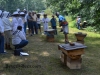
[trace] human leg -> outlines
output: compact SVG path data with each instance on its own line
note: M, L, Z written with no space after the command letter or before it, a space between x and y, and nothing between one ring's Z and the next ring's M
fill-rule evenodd
M5 53L4 50L4 36L0 34L0 53Z
M27 40L23 40L19 43L21 44L15 45L16 50L17 49L22 48L28 44L28 41Z
M34 22L34 25L35 33L38 34L38 26L36 22Z

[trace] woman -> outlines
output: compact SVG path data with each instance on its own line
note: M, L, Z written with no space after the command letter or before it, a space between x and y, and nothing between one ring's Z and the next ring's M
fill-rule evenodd
M22 48L28 44L28 41L26 39L25 35L24 35L22 30L22 26L18 26L16 31L13 33L12 42L12 43L15 47L15 49L19 49Z

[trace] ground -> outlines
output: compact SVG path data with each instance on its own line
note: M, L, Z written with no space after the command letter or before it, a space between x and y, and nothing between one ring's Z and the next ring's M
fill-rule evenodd
M100 61L99 59L100 55L99 42L100 44L99 38L100 40L100 36L98 33L97 35L93 33L88 32L87 34L88 34L86 38L85 39L85 43L88 47L85 50L85 54L82 55L82 68L77 70L72 70L70 69L60 61L60 56L61 52L62 51L58 50L58 45L64 43L64 37L62 33L58 33L58 35L55 35L55 42L47 42L45 39L45 35L35 35L31 36L31 37L27 35L27 39L29 40L29 44L24 48L22 49L26 52L29 53L29 56L15 56L13 55L13 51L7 50L7 53L5 54L0 54L0 75L99 75L100 73ZM69 40L72 41L76 41L75 36L74 38L74 33L78 31L80 31L76 29L70 28ZM84 32L83 30L82 32Z

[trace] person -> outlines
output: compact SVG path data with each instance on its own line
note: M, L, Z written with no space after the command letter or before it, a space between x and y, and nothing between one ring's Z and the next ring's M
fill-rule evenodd
M13 31L12 38L12 43L15 47L15 49L20 49L27 45L28 44L28 40L26 40L26 38L22 31L22 26L18 26L16 31L14 33Z
M69 29L68 28L68 23L65 18L64 16L63 18L63 16L58 13L60 12L57 12L56 15L58 17L59 21L59 26L62 26L62 29L65 36L65 43L69 43L68 38Z
M27 17L28 27L28 32L30 36L34 35L34 34L33 21L32 14L33 13L29 12Z
M77 18L77 27L80 31L81 27L80 25L81 21L81 17L79 15Z
M16 31L19 24L18 25L19 14L16 10L14 13L13 11L12 18L13 16L12 21L12 32L15 32Z
M25 17L24 19L25 15L25 13L24 12L20 12L19 15L20 16L18 20L18 25L22 26L22 30L25 36L24 27Z
M12 50L11 46L11 42L12 34L11 36L12 29L12 25L9 19L9 12L5 11L3 13L3 18L2 19L4 27L4 31L5 37L4 35L5 39L5 49Z
M42 21L40 17L40 14L37 14L37 22L38 28L41 34L41 21Z
M4 48L4 26L1 18L2 14L2 11L0 9L0 53L5 53Z
M38 34L38 28L37 21L37 17L36 12L33 11L32 14L33 22L35 34Z
M24 28L25 35L26 33L27 26L28 22L27 24L27 18L28 14L26 10L24 10L25 16Z
M49 29L48 24L50 21L48 17L47 18L47 14L42 15L45 17L42 19L43 25L44 34L46 34L46 31Z
M57 34L57 30L56 23L56 19L54 15L52 15L52 19L50 20L52 29L55 29L56 32L54 33Z

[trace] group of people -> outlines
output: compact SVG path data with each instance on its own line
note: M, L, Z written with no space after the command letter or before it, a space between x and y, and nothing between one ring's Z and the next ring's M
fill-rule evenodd
M11 47L11 43L15 48L16 49L20 49L27 45L28 44L28 40L26 40L26 36L24 26L26 25L24 25L26 21L25 20L25 12L21 12L17 11L13 12L12 16L11 14L12 18L12 21L10 21L10 20L9 16L10 18L9 12L5 11L2 12L0 9L0 53L6 53L5 49L9 50L13 49Z
M38 34L39 30L41 34L41 24L42 22L43 26L44 35L45 33L49 28L49 22L51 22L51 26L53 30L54 29L57 30L56 23L56 19L53 14L51 19L49 19L47 14L43 14L43 18L42 19L40 14L36 14L36 12L29 12L27 18L28 28L28 32L31 36L35 34ZM56 33L57 35L57 32Z
M13 21L10 21L9 16L9 12L5 11L3 13L0 9L0 53L5 53L5 52L4 48L5 49L11 50L12 49L11 47L11 43L12 41L12 45L16 48L14 49L18 49L22 48L28 44L28 40L26 40L27 26L28 28L28 32L29 36L31 36L35 34L38 34L39 30L41 34L41 23L43 23L43 31L45 35L46 32L49 28L49 21L51 24L52 29L55 29L56 33L54 34L57 34L57 25L56 21L57 22L55 17L53 14L52 17L53 18L49 19L47 14L43 14L43 16L42 20L40 16L42 15L35 13L37 12L32 11L34 12L28 12L28 14L26 10L22 11L16 10L18 11L13 12L12 16L11 14L12 20ZM59 20L59 24L62 28L64 34L66 35L69 33L68 30L68 23L64 17L58 13L54 14L57 16ZM65 40L67 42L68 42L68 38L67 35Z

